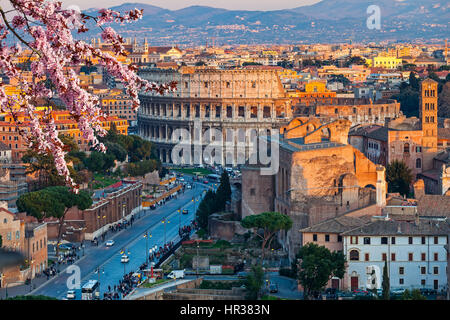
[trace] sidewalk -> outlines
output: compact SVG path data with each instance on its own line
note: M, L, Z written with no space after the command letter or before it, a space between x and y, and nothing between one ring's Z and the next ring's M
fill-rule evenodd
M0 299L6 299L6 290L9 298L30 293L32 287L36 288L41 285L47 281L47 277L44 275L40 276L42 277L38 277L32 280L31 284L27 285L23 284L21 285L17 285L13 286L11 283L8 287L9 288L0 288Z

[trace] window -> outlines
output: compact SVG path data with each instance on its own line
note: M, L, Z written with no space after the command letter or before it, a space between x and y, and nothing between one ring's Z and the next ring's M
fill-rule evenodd
M416 160L416 168L421 168L421 159L419 158L417 159Z
M391 244L395 244L395 240L396 241L395 237L391 237Z
M413 261L413 253L408 253L408 259L409 261Z
M438 253L434 253L434 261L438 261Z
M313 241L317 241L317 234L313 234Z
M359 251L355 250L351 250L350 253L350 260L353 261L359 261Z
M365 253L365 261L369 261L369 253Z
M408 148L410 148L409 143L405 143L404 146L404 153L409 153L410 149Z
M413 244L413 237L408 237L408 242L409 244Z
M325 241L328 242L330 241L330 235L326 234L328 235L325 235Z
M438 244L439 242L438 243L438 238L436 235L434 238L434 244Z
M404 273L404 267L399 267L399 274L403 275Z
M423 244L427 244L426 243L425 237L422 237L421 239L421 243Z
M422 152L422 147L421 146L417 146L416 149L416 153L418 153Z
M437 275L439 272L439 267L435 266L434 268L433 266L433 274Z
M402 285L404 284L404 279L403 278L399 278L399 284Z
M424 279L421 280L421 285L424 286L426 285L426 280Z
M421 253L421 260L424 261L426 260L426 253Z
M370 245L370 237L364 237L363 242L364 240L364 244Z
M433 284L434 282L434 289L437 290L439 286L439 284L438 280L434 280Z
M388 238L386 237L382 237L381 240L381 244L388 244Z
M337 240L338 242L342 242L342 236L340 235L338 235Z
M386 253L382 253L382 261L386 261L387 259L387 254Z
M358 244L358 237L356 236L351 236L350 239L350 243L353 244Z
M396 254L395 253L391 253L391 261L395 261L396 259Z
M426 274L426 267L421 267L421 274Z
M255 194L255 188L251 188L250 191L250 195L254 196Z

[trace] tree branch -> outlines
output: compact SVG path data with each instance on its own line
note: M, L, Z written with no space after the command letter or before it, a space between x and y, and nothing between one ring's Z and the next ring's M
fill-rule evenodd
M0 14L6 26L16 37L16 38L24 44L34 52L40 57L41 57L41 53L29 45L29 43L22 38L14 29L9 23L6 17L5 13L2 8L1 6L0 9Z

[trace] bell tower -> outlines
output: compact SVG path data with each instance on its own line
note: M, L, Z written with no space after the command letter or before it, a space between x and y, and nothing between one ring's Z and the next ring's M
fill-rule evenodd
M423 170L427 170L432 169L433 163L433 158L437 152L437 141L438 121L437 117L438 95L438 83L431 79L426 79L421 82L420 91L420 117L421 121L423 138L422 137L423 157Z

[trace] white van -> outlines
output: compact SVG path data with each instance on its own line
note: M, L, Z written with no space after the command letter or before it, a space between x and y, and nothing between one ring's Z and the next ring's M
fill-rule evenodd
M184 278L185 272L184 268L183 270L173 270L167 277L171 279L177 279Z

